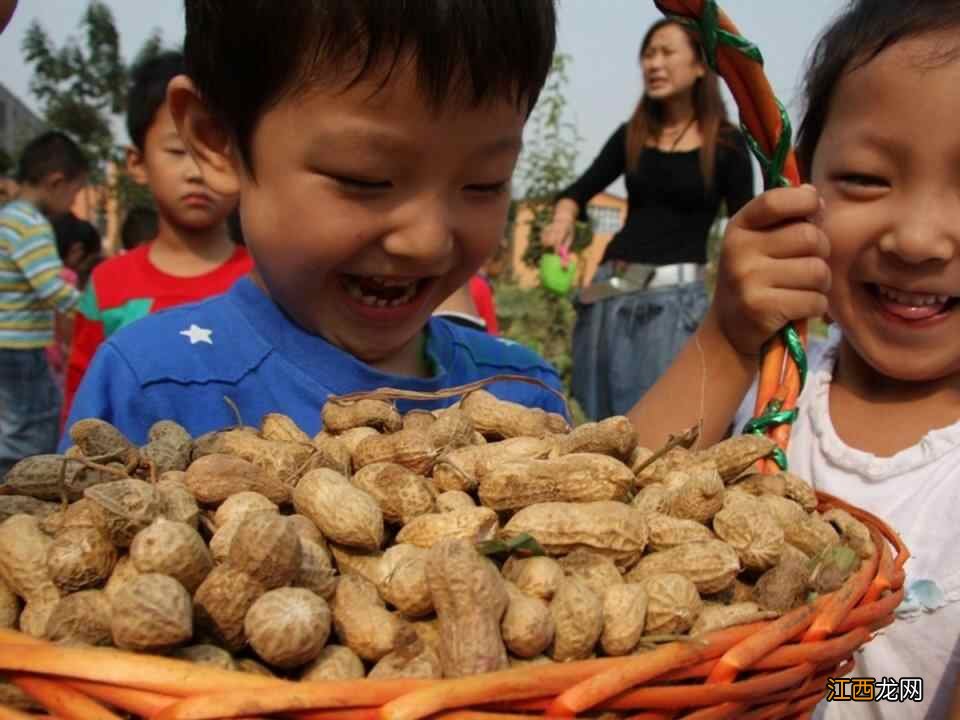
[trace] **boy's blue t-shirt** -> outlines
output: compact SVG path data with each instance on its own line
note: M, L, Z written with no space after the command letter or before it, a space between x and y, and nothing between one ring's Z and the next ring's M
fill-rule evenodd
M321 430L321 409L329 395L388 388L432 392L501 374L513 374L536 378L559 392L563 389L556 371L539 356L520 345L434 317L428 324L426 350L436 371L427 379L389 375L374 369L322 338L300 329L250 278L242 278L224 295L153 314L117 332L99 348L77 392L66 427L79 419L94 417L109 421L136 444L146 443L149 427L163 418L178 422L194 436L237 424L227 397L238 407L243 424L257 426L268 412L285 413L311 436ZM498 397L566 415L562 399L536 384L500 381L485 388ZM434 401L399 401L401 413L412 407L440 408L456 401L457 397ZM60 445L61 452L72 444L65 432Z

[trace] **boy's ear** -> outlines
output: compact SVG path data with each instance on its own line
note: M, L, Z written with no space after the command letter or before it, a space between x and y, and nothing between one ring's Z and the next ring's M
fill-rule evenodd
M133 181L140 185L146 185L148 181L143 153L135 146L131 145L126 148L126 168Z
M208 111L191 80L186 75L178 75L170 81L167 91L167 101L179 134L200 168L204 181L213 191L223 195L236 195L240 189L239 167L229 135L224 127Z

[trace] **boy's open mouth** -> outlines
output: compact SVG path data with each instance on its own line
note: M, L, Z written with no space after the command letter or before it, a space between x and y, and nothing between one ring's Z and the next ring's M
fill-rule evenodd
M869 292L875 297L885 311L903 320L910 321L917 321L926 320L948 312L956 306L958 300L956 296L927 293L908 292L884 285L869 283L867 287Z
M426 285L428 279L395 279L380 277L343 274L342 279L343 285L349 295L354 299L367 306L392 308L401 306L412 302Z

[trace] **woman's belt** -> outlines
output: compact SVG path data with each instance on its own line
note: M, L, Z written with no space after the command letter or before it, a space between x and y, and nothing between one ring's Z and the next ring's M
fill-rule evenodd
M678 286L701 281L705 278L705 266L697 263L679 263L659 266L636 263L626 263L624 271L604 281L595 282L579 291L578 300L581 304L588 305L604 299L624 294L647 290Z
M705 266L695 263L677 263L672 265L656 266L653 274L647 285L647 289L659 288L686 284L701 281L705 278Z

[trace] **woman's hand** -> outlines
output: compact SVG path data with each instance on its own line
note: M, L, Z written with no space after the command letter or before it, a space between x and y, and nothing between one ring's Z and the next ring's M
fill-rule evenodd
M713 309L723 334L738 352L747 355L759 354L764 343L788 322L825 315L827 309L827 296L831 282L831 273L827 260L830 249L829 240L812 219L822 210L819 194L812 185L805 186L771 190L755 198L730 220L725 232Z
M574 220L571 218L559 217L555 216L553 220L543 231L541 237L541 242L544 247L558 250L564 247L569 247L573 240Z

